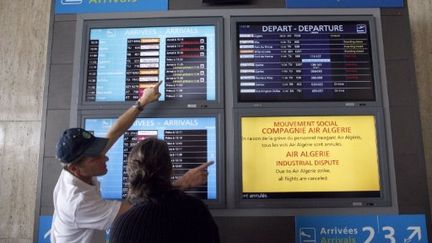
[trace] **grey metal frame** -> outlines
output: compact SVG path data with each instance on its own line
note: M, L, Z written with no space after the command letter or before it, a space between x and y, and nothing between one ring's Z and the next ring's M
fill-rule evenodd
M244 9L179 10L163 12L91 14L55 16L56 20L67 21L76 21L75 34L72 76L70 94L70 106L59 111L58 114L70 114L69 118L65 115L63 119L69 120L69 127L75 127L83 124L83 117L98 117L115 116L126 109L131 104L97 104L91 105L83 104L81 93L83 89L82 84L83 53L85 53L85 22L100 21L124 21L136 19L204 18L221 19L221 48L222 52L219 58L221 69L220 78L223 82L219 96L219 104L211 107L198 107L194 109L188 109L177 106L165 107L155 104L149 107L148 112L155 114L158 109L169 109L162 112L171 115L175 114L188 116L188 114L201 115L218 114L220 123L221 139L218 143L223 155L222 160L223 168L220 168L219 179L224 183L221 198L225 201L213 206L211 212L215 216L285 216L323 214L355 214L366 213L375 214L398 213L398 208L395 171L388 95L381 22L381 13L379 9L259 9ZM243 114L243 108L248 108L258 112L262 115L269 114L279 109L284 113L287 106L272 108L268 111L258 104L247 107L240 107L236 103L234 85L235 81L233 73L235 72L233 56L235 46L231 46L233 36L231 27L233 19L250 17L251 16L286 16L302 18L309 16L335 17L340 16L370 16L373 20L376 31L376 50L378 62L378 66L375 71L380 70L378 82L375 87L382 90L376 93L377 99L382 98L379 102L367 104L367 110L361 109L360 103L347 103L342 105L332 104L321 106L306 106L312 111L327 115L342 110L350 109L358 111L362 110L374 114L381 114L384 133L380 137L385 140L388 171L389 198L391 205L383 206L353 207L344 207L340 205L328 208L318 204L315 208L308 207L304 208L295 207L277 208L252 208L240 207L238 203L237 181L238 177L237 159L239 145L234 138L238 128L235 124L238 120L239 114ZM38 215L48 213L51 209L49 205L41 206L42 188L42 181L49 177L58 175L50 171L43 171L45 161L39 165L38 186L38 192L36 206L35 236L38 228ZM46 135L41 140L41 161L47 156L45 149L46 138L55 135L44 131L47 123L47 117L44 112L42 133ZM288 111L298 112L300 106L290 105ZM47 91L44 95L44 110L47 110ZM147 111L141 115L146 116Z

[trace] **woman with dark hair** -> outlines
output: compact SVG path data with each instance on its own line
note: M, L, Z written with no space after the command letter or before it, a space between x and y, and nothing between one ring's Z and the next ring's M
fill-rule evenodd
M127 171L129 178L129 188L128 199L134 206L117 219L112 226L110 233L110 243L134 242L157 243L171 243L175 242L200 243L215 243L219 242L218 229L205 204L200 200L188 195L172 186L170 179L172 172L172 166L167 143L163 141L153 138L149 138L136 145L132 150L128 159Z

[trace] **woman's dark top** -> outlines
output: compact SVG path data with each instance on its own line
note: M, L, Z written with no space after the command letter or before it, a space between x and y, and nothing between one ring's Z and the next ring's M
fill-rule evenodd
M137 203L129 210L115 220L110 231L110 243L133 243L137 242L154 243L219 243L219 236L217 227L205 204L200 200L177 190L172 190L159 197L148 200L143 200Z

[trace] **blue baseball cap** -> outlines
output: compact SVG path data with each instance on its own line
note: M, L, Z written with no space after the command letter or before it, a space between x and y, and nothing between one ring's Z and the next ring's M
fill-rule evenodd
M71 128L64 131L56 147L57 151L57 158L61 161L65 163L71 163L79 159L84 156L99 156L104 149L109 139L96 137L91 133L81 128Z

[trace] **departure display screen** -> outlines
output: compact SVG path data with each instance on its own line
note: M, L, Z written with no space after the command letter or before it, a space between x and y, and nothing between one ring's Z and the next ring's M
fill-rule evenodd
M238 102L317 101L375 101L374 81L369 21L305 21L301 22L237 22L237 42Z

